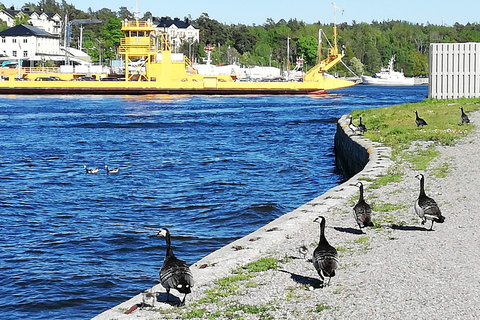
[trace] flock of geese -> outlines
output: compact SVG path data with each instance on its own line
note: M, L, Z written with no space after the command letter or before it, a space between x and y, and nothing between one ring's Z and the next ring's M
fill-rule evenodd
M86 172L86 174L98 174L100 171L100 169L96 168L89 168L85 165L84 164L84 168ZM105 165L104 167L106 171L107 174L118 174L119 172L119 168L117 168L109 169L108 165Z
M162 228L156 235L166 239L166 254L163 266L160 270L160 282L167 292L167 303L169 300L170 290L175 288L178 292L186 294L179 305L184 305L187 294L191 293L191 289L194 284L192 273L185 261L176 258L171 247L171 239L169 229ZM328 284L329 286L331 278L335 276L336 270L339 264L338 253L336 249L327 241L325 234L326 219L322 216L318 216L314 221L320 224L320 235L319 242L313 253L312 262L321 280L322 286L328 276ZM420 193L414 204L415 213L422 219L422 225L429 220L432 222L429 230L433 230L433 222L442 223L446 220L435 200L427 196L425 192L425 178L423 174L419 174L415 176L420 182ZM372 207L364 200L364 188L362 182L359 182L354 185L359 188L359 198L353 209L353 216L361 231L364 227L373 227L372 216ZM368 130L362 122L362 117L360 117L358 126L353 125L351 116L349 126L354 132L364 133ZM418 128L427 125L426 121L418 116L418 112L415 110L415 122ZM303 241L298 251L305 257L309 250ZM460 107L462 124L470 122L462 107Z

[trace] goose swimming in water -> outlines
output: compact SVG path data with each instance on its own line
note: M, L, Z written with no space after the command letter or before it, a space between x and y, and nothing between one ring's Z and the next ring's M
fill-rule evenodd
M111 169L108 168L108 165L105 165L105 168L107 172L107 174L118 174L119 172L119 168L115 168Z
M424 174L419 174L415 177L420 180L420 193L418 198L415 203L414 207L417 214L422 220L423 225L427 220L431 220L432 222L431 228L429 230L433 230L433 223L435 222L439 223L443 223L445 219L441 214L441 212L436 202L425 194L424 185Z
M470 121L468 115L464 113L464 111L463 107L460 107L461 113L461 122L462 124L466 123L470 123Z
M97 174L99 173L99 169L97 168L92 168L88 169L86 165L84 165L84 168L87 174Z
M425 120L419 117L418 114L417 110L415 110L416 119L415 122L418 128L420 126L424 127L422 126L427 125L428 125Z
M324 277L329 277L328 286L331 278L335 276L335 271L338 266L338 255L337 251L334 247L329 244L325 236L325 224L326 222L324 216L320 216L313 221L315 222L320 222L320 238L319 243L313 254L313 259L312 259L314 266L318 273L321 279L323 285Z
M160 282L167 292L167 302L169 301L170 293L170 289L175 289L179 292L185 294L180 306L185 304L185 299L187 294L191 293L191 288L194 285L193 276L187 264L183 261L175 257L171 245L170 233L168 229L162 227L157 234L157 236L165 238L167 247L166 250L166 255L163 266L160 270Z
M364 188L362 182L358 182L355 186L359 187L360 194L359 199L355 206L353 207L353 211L354 217L360 229L364 227L373 227L374 225L372 221L372 210L369 204L366 203L364 199Z

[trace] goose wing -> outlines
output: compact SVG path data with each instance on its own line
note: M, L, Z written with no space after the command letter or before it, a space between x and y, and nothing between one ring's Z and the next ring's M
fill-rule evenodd
M355 219L360 228L366 226L370 226L371 222L372 208L364 201L359 200L353 209Z
M434 199L426 196L425 197L421 197L417 200L416 209L418 215L420 209L422 215L419 214L420 217L426 219L434 219L439 218L441 217L441 213L440 209Z
M331 277L335 276L335 271L338 266L338 254L336 249L329 245L327 246L318 246L315 250L313 256L313 262L314 266L319 274L321 270L326 276Z
M182 293L190 293L191 289L190 288L194 286L193 276L187 264L183 261L175 257L170 257L166 259L160 271L160 280L162 284L165 288L172 288L177 290Z

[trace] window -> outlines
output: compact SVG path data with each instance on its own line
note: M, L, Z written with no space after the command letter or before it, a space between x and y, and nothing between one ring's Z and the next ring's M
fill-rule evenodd
M27 39L23 39L23 43L28 43L28 40Z
M28 57L28 51L23 51L23 57Z
M13 38L12 41L12 43L17 43L17 39L15 38Z
M6 43L6 38L5 37L1 37L1 41L2 43Z
M17 51L13 50L15 51L12 51L12 55L13 57L17 57Z

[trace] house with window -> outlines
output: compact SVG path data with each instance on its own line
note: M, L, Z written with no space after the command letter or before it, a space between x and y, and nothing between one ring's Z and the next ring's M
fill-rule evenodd
M60 37L49 33L43 30L30 25L22 24L0 32L0 55L3 59L18 60L24 60L24 66L33 66L35 61L43 61L52 60L57 61L65 59L60 49ZM30 61L30 65L25 64L26 61Z
M192 43L199 42L199 30L194 25L190 24L188 20L186 21L182 21L178 18L173 19L173 20L163 17L159 19L154 19L153 24L158 32L163 32L169 34L173 49L177 48L185 42Z
M8 27L14 27L15 23L15 17L21 14L29 15L28 24L54 35L60 35L62 31L62 20L60 15L56 13L51 13L30 11L28 7L21 10L16 10L13 6L12 8L0 10L0 19L6 23Z

